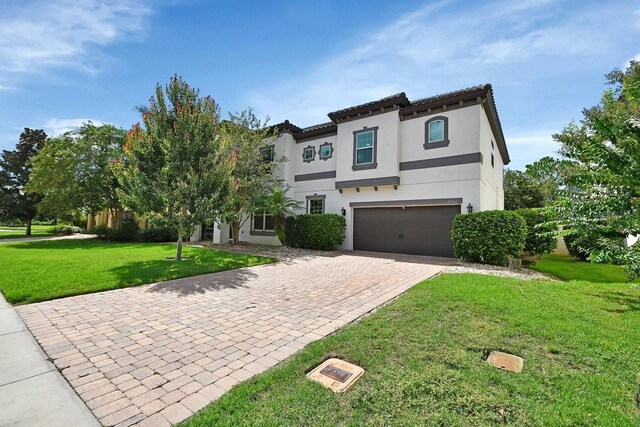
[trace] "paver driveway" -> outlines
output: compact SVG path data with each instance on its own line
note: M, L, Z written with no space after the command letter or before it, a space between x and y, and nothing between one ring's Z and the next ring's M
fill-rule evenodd
M342 253L330 257L312 256L274 264L199 276L155 284L74 297L17 307L17 311L48 355L103 425L168 425L182 421L238 383L275 365L313 341L329 334L405 291L415 284L438 273L449 260L404 256L373 256L361 253Z

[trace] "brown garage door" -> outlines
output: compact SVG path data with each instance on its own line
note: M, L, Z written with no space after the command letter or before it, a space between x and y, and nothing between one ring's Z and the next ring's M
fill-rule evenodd
M354 209L354 249L359 250L449 257L453 257L453 245L450 235L454 216L460 213L460 205L453 205L449 206L412 207L366 208L360 208Z

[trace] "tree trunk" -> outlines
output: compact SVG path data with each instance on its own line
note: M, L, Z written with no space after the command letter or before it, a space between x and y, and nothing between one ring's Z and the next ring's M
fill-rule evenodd
M231 232L232 236L232 242L234 245L238 243L239 239L240 226L240 222L238 221L233 221L230 225Z
M32 232L32 218L30 218L27 223L26 234L27 236L31 236Z
M182 230L178 230L177 253L176 251L176 260L181 260L182 256Z

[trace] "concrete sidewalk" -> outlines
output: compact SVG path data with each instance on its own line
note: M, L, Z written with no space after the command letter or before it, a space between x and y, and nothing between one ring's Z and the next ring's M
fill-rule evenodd
M97 420L63 377L49 361L44 353L15 311L0 293L0 426L45 426L50 427L61 426L99 426Z
M59 236L51 235L47 236L47 235L40 236L22 237L12 238L0 239L0 244L6 243L7 244L12 243L16 243L36 241L61 240L74 240L91 239L97 236L93 234L88 234L74 233L76 234Z

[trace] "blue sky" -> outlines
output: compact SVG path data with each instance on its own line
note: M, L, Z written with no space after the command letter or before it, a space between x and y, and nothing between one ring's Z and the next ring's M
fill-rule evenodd
M558 149L550 135L561 130L571 119L580 119L582 108L596 104L605 88L604 74L640 56L640 4L636 1L426 1L238 1L52 0L32 1L4 0L0 5L0 149L12 149L23 127L44 128L50 135L63 132L89 119L128 128L140 119L133 107L147 103L157 82L165 83L175 72L218 101L224 113L252 106L260 116L270 116L272 124L287 119L302 127L326 121L328 112L403 91L411 100L486 82L493 84L498 109L512 159L511 168L518 168Z

